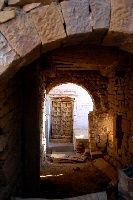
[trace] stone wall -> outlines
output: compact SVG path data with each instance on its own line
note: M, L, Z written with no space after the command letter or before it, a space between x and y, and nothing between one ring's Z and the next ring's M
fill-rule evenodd
M103 112L95 111L97 112L93 111L95 112L91 112L88 117L89 123L89 136L90 148L91 152L102 151L100 152L106 153L107 149L107 142L110 141L110 136L112 133L112 126L113 124L110 116L107 112Z
M22 109L21 94L22 90L21 83L21 78L19 74L17 74L12 78L14 79L10 79L2 88L2 84L0 87L0 199L5 199L9 196L14 195L15 193L19 195L22 178L22 173L21 169L22 165L21 160L21 145L22 141L21 134L22 130L21 128L22 122L21 124L22 116Z
M115 75L111 75L110 79L109 77L109 81L108 90L109 94L108 98L110 111L112 113L113 121L113 135L110 137L113 137L113 140L109 142L107 151L110 158L107 155L107 160L110 159L109 161L115 165L115 166L126 165L133 162L133 137L132 139L133 133L133 73L132 69L125 68L125 69L120 71L116 71Z

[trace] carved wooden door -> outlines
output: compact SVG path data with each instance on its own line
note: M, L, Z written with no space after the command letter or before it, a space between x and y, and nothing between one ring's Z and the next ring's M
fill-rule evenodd
M73 112L73 99L71 98L66 98L62 97L64 98L54 98L52 99L51 116L51 138L56 139L60 139L64 138L68 139L72 139L73 133L73 116L72 118Z

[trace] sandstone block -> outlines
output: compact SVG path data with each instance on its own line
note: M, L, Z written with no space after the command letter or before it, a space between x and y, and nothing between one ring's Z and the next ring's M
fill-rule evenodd
M15 18L5 23L0 25L0 29L2 33L6 38L15 51L22 57L23 57L27 56L24 61L23 65L27 63L28 61L32 62L40 56L40 48L41 42L38 34L31 19L29 14L26 14L22 13ZM34 56L32 55L31 57L30 55L33 51L34 52Z
M4 7L4 9L2 10L7 11L13 11L14 10L16 16L20 14L22 11L20 7L16 6L17 7L9 6L8 7Z
M4 8L5 2L5 0L0 0L0 11Z
M132 13L133 7L133 1L131 0L122 0L124 1L119 0L115 1L117 0L111 0L111 20L110 27L109 31L117 32L128 33L132 33L133 31L133 25L132 27L133 21L133 11Z
M32 19L40 36L42 43L43 47L42 51L45 52L56 48L60 46L61 42L66 38L66 34L63 25L62 20L58 11L57 6L59 5L55 4L51 4L51 5L44 6L39 8L37 8L30 12L31 14Z
M132 27L133 21L133 11L132 13L133 7L133 1L131 0L127 0L119 1L121 0L115 1L116 0L111 0L111 19L109 31L107 35L105 36L104 40L104 44L110 46L119 46L119 48L125 51L127 51L131 53L133 53L133 49L132 45L133 39L132 35L133 31L133 25Z
M8 0L8 5L12 5L10 6L14 5L13 6L21 5L22 0Z
M28 4L24 6L23 5L23 10L24 12L28 12L33 9L41 5L41 3L30 3L32 4Z
M104 173L111 179L113 180L117 180L117 171L107 162L103 159L101 158L99 158L93 161L93 165L95 166Z
M15 16L15 11L13 10L11 11L0 11L0 23L3 23L9 20L14 18Z
M102 0L98 1L100 0L90 0L91 14L91 22L93 29L107 29L109 28L110 20L110 8L111 6L109 1Z
M48 5L52 3L53 2L59 2L59 0L8 0L8 5L13 6L23 6L27 4L36 3L40 3L44 5Z
M19 56L13 49L3 35L0 32L0 74L4 73L4 71L6 71L8 67L10 67L14 65L15 65L19 64L17 63L20 62L20 58Z
M104 43L110 45L114 45L121 46L120 48L124 50L126 50L132 53L133 51L132 44L131 46L131 41L133 41L132 36L133 28L132 23L133 25L133 11L132 13L133 5L133 1L131 0L127 0L119 1L121 0L115 1L116 0L111 0L111 20L110 25L109 32L105 38ZM128 33L129 35L126 34Z
M82 34L90 32L92 32L92 29L91 24L89 18L89 0L79 0L81 1L75 0L72 0L68 1L63 1L59 4L61 4L62 11L66 26L66 30L69 37L70 36L77 34Z

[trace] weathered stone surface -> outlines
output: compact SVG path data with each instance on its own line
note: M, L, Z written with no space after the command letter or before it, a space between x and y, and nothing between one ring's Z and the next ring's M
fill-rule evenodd
M68 36L72 36L72 35L91 32L92 30L91 24L89 18L89 0L80 0L82 1L75 0L72 0L68 1L63 1L60 3L61 5L63 15L66 25L66 29Z
M42 3L44 5L48 5L52 3L53 2L59 2L59 0L8 0L8 5L19 6L21 6L32 3Z
M0 14L0 23L3 23L9 20L14 18L15 16L15 11L13 10L11 11L1 11Z
M33 4L28 4L23 7L23 11L26 12L28 12L33 9L41 5L41 3L31 3Z
M56 48L60 46L61 42L63 41L66 36L62 21L59 14L57 7L56 9L57 4L54 4L53 2L53 4L37 8L30 12L31 14L31 16L35 24L37 30L40 36L42 42L43 48L42 50L43 52L51 50Z
M96 0L90 0L91 16L91 21L93 29L107 29L109 28L110 20L110 3L109 1L101 0L102 1Z
M9 7L4 7L4 9L2 10L6 11L10 11L14 10L15 12L16 17L18 15L22 12L21 8L18 6L15 7L11 6L7 6Z
M111 0L111 18L110 29L109 29L110 31L126 33L132 33L133 31L133 1L131 0L122 0L124 1L119 0L115 1L117 0Z
M4 73L7 69L7 68L12 66L16 64L17 66L17 63L21 60L18 58L20 58L17 54L12 48L9 44L8 42L2 34L0 32L0 74Z
M5 2L5 0L0 0L0 11L4 8Z
M8 0L8 5L14 5L12 6L20 5L21 1L22 0Z
M133 25L132 27L133 21L133 1L131 0L127 0L119 1L121 0L115 1L116 0L111 0L111 19L109 31L105 38L104 39L104 44L110 46L119 46L120 49L133 53L133 49L132 45L133 39L132 32L133 34Z
M10 44L17 53L22 57L28 56L29 60L30 58L31 62L40 56L40 48L41 42L38 34L31 19L29 14L24 14L22 13L12 20L0 25L0 29L3 34L7 39ZM34 57L31 57L29 58L29 53L33 52L34 50Z

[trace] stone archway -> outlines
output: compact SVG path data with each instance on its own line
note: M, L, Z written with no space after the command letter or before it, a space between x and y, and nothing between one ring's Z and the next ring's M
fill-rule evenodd
M81 1L72 0L70 1L62 1L59 3L53 3L49 5L43 5L45 6L38 5L37 8L33 6L34 9L28 12L15 9L18 11L16 17L0 25L1 53L1 57L0 68L1 80L8 75L10 77L23 66L28 64L39 58L42 53L52 50L61 46L67 46L73 44L78 44L82 43L87 44L91 43L99 45L103 45L116 46L123 50L133 53L132 45L133 41L132 36L133 31L131 26L132 22L132 11L133 3L129 0L125 0L121 3L111 0L111 5L109 1L100 1L100 3L96 1L83 0ZM26 2L20 2L20 6L26 5ZM15 3L9 3L9 5L15 5ZM29 0L28 3L32 3L33 2Z
M19 8L11 8L16 10L16 16L12 19L0 25L0 90L2 95L0 99L1 107L0 114L1 120L0 135L2 143L1 152L1 161L2 167L0 171L2 175L2 183L4 186L2 189L2 198L11 195L10 190L14 191L13 185L15 185L11 177L17 176L16 169L21 168L20 163L21 153L18 141L21 143L21 139L18 139L25 130L21 129L22 120L24 120L27 126L25 134L29 142L25 143L26 151L25 149L26 163L23 173L23 177L26 177L27 184L25 185L27 194L35 196L39 193L39 156L38 119L37 98L38 92L37 83L38 79L37 75L38 71L34 72L34 68L36 64L31 64L30 69L25 77L25 82L22 87L21 80L22 76L14 75L19 69L31 63L48 51L61 47L77 44L95 44L104 48L104 46L117 46L118 48L127 52L123 52L122 61L118 55L116 60L99 72L102 79L105 75L105 80L111 77L108 84L108 89L104 86L98 89L99 84L95 85L93 81L88 77L85 78L86 83L82 84L87 88L93 88L92 95L95 101L97 109L105 110L109 107L114 117L114 114L123 116L122 123L122 128L124 135L122 144L127 144L128 137L132 131L132 101L129 100L132 98L132 71L125 70L132 64L132 55L127 53L133 53L132 45L133 41L132 13L133 3L131 0L125 0L122 2L113 0L109 1L101 1L98 4L96 0L84 0L80 1L74 0L70 0L55 4L47 5L40 5L31 11L27 12L21 9L24 4ZM119 154L117 158L125 165L132 161L132 145L128 150L126 145L119 150ZM80 84L84 81L79 75L84 76L84 73L71 73L63 77L63 74L58 73L58 79L60 74L60 81L71 80L73 74L73 82ZM113 135L111 135L108 148L108 152L111 157L117 154L115 147L115 142L113 145ZM52 81L58 82L56 77L49 77L46 85L50 87ZM10 159L7 155L10 155L15 165L11 171L8 164ZM110 72L120 68L124 71L119 71L113 76ZM25 107L26 113L21 117L21 109ZM21 95L26 97L24 102L21 102ZM28 149L29 146L36 151L34 153ZM32 153L27 156L27 150ZM36 114L32 112L34 106ZM32 133L29 137L29 129ZM9 80L12 76L14 80ZM31 137L34 132L35 137ZM129 107L127 112L126 105ZM13 147L12 155L10 154ZM32 132L30 127L34 129ZM9 186L10 191L7 191ZM29 0L28 3L33 2ZM30 103L34 100L33 104ZM130 143L133 144L131 139ZM10 9L9 7L4 9ZM24 70L26 71L26 66Z
M106 100L108 99L104 99L103 100L102 95L95 87L95 83L94 85L95 80L92 84L92 79L91 77L87 82L87 84L85 83L86 81L84 78L87 74L86 72L81 74L81 76L77 76L76 78L76 74L78 75L81 73L73 73L73 75L66 72L64 72L66 73L61 75L61 76L54 78L51 79L52 81L51 83L50 78L48 80L47 78L46 89L48 93L53 87L55 87L57 85L70 82L78 85L83 87L86 91L88 91L92 98L94 102L94 110L96 109L105 110L107 109L107 105L108 107ZM106 78L104 78L104 83L105 85ZM89 73L88 75L89 76L92 73ZM102 86L102 83L101 84Z

